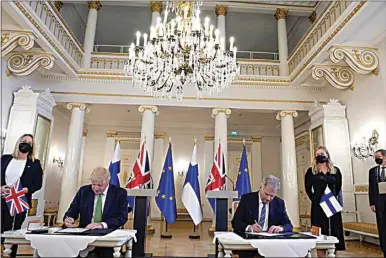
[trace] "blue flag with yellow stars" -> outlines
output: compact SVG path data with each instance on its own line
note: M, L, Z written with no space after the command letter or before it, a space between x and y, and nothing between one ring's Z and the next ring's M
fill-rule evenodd
M251 192L251 188L249 174L247 156L245 143L243 146L243 150L241 159L240 164L239 171L236 184L236 189L234 190L238 192L238 198L234 198L234 201L239 201L242 195L246 194Z
M156 203L167 223L168 224L173 224L176 220L177 214L175 194L174 177L173 169L172 148L170 141L169 146L165 161L157 191L156 199Z

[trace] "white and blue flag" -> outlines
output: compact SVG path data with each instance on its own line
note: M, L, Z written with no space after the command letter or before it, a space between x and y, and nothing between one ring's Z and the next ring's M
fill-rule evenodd
M327 217L329 218L335 214L341 211L342 211L343 208L342 207L335 196L333 194L327 185L324 193L321 198L320 205L322 208Z
M191 217L195 225L201 224L202 218L202 212L201 205L200 190L198 174L197 151L196 144L194 144L193 152L192 157L188 170L183 188L181 198L183 203Z
M120 172L120 163L121 159L120 150L120 146L119 141L116 146L109 166L110 178L110 183L111 185L120 186L118 175Z

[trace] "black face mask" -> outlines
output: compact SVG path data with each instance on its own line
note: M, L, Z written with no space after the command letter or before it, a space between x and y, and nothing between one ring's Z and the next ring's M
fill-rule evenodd
M316 161L319 163L325 163L327 161L327 157L323 155L318 155L320 156L316 156Z
M29 143L23 142L19 144L19 151L22 153L28 153L32 150L32 146Z
M376 164L381 165L383 163L383 159L381 158L376 158L375 160Z

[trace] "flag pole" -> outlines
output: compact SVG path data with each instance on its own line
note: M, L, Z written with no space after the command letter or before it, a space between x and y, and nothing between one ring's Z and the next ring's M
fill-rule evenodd
M172 234L169 234L168 231L168 225L166 220L163 216L163 218L165 222L165 231L161 234L161 238L170 238L168 239L172 238Z
M16 213L13 217L12 230L13 231L14 230L14 226L16 217Z
M189 235L189 238L192 239L200 239L200 235L197 231L196 233L196 226L193 221L193 233Z
M329 222L329 236L331 236L331 217L328 218Z

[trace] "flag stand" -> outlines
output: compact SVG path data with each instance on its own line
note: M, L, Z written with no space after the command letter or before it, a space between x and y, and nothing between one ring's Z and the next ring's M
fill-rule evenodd
M189 238L192 239L200 239L200 235L197 231L196 233L196 226L193 221L193 233L189 235Z
M14 226L16 217L16 213L13 217L12 230L13 231L14 230Z
M161 238L170 238L168 239L172 238L172 234L169 234L167 230L168 229L168 225L165 219L164 218L165 224L165 233L164 231L161 235Z
M331 217L328 218L329 226L329 236L331 236Z

